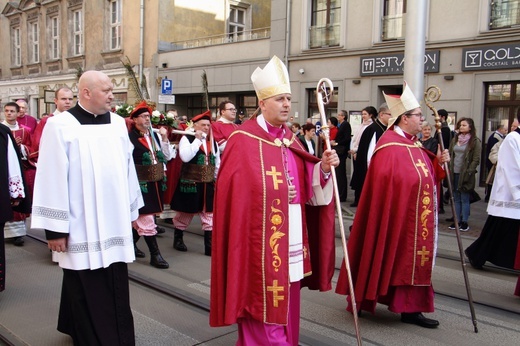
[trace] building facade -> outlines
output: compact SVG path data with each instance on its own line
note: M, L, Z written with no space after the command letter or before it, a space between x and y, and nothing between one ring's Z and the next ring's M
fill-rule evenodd
M308 118L319 119L315 92L317 80L327 76L334 83L335 93L326 113L334 116L340 108L348 110L354 132L358 123L360 110L369 105L377 107L384 101L382 92L399 94L402 88L408 0L170 0L72 0L10 1L0 0L0 36L4 45L4 53L0 58L0 98L3 103L21 98L28 99L32 116L53 110L52 91L65 84L75 90L78 74L89 69L104 70L115 84L116 104L133 103L138 97L122 61L130 62L131 70L138 76L144 75L144 84L149 94L144 97L158 102L160 111L175 107L180 114L195 115L205 110L202 75L206 76L210 109L215 113L220 100L231 99L246 118L257 109L257 100L250 77L255 68L263 65L275 54L288 65L291 81L294 121L304 123ZM424 69L424 89L434 84L442 90L442 97L434 106L450 111L450 125L462 117L472 117L477 125L477 133L484 143L498 124L510 125L520 108L520 0L421 0L427 6ZM171 97L163 98L162 80L171 80L174 105ZM425 107L424 114L432 114Z
M348 109L353 128L357 125L359 111L370 104L377 108L384 100L382 92L398 94L402 91L407 0L306 0L300 1L272 0L268 12L260 15L270 17L269 37L218 43L159 52L157 57L159 78L172 78L179 111L194 114L195 109L205 107L196 101L201 92L200 74L205 71L208 78L209 90L214 100L230 97L245 114L251 113L256 107L250 75L257 66L262 66L275 54L287 63L291 80L293 108L293 121L304 123L308 117L318 120L315 93L317 81L324 77L331 78L337 92L327 112L332 115L339 109ZM439 87L443 95L435 105L437 109L444 108L450 113L449 123L453 126L460 117L473 117L477 126L477 133L484 143L499 123L509 126L520 109L520 0L514 0L434 0L424 0L427 7L426 38L426 53L424 59L424 89L432 85ZM430 111L423 106L423 113L430 115ZM433 117L426 117L429 122L434 123ZM485 178L485 173L481 171L481 180Z
M67 86L76 91L78 77L84 71L94 69L103 71L110 76L114 84L115 103L133 103L138 97L138 91L155 88L155 78L149 81L150 71L155 71L152 61L161 38L159 34L159 14L172 12L174 0L169 1L77 0L5 1L1 0L0 5L2 12L0 19L0 36L4 45L3 53L0 57L0 98L2 103L19 99L27 99L29 106L29 114L39 118L42 113L54 111L53 99L55 90L62 86ZM147 81L146 88L136 88L124 64L130 65L130 70L139 77L142 73ZM173 37L165 37L167 41Z

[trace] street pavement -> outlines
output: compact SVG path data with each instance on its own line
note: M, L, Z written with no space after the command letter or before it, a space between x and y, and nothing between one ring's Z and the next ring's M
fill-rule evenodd
M441 320L439 329L430 330L401 323L398 315L389 312L385 306L378 305L375 316L364 313L359 320L364 345L410 345L414 344L431 345L510 345L519 344L520 330L518 323L520 315L520 299L512 294L518 273L505 272L491 266L482 271L467 267L475 301L488 302L504 307L507 311L499 310L480 305L476 306L479 334L474 333L467 302L462 300L449 298L443 294L448 293L464 298L465 292L460 262L438 257L433 279L436 292L436 311L428 316ZM20 248L6 242L7 271L6 290L0 294L0 334L6 336L12 345L72 345L70 338L56 331L62 273L61 269L51 261L51 256L45 245L35 239L26 239L26 245ZM130 286L137 345L233 345L237 337L236 326L221 328L209 328L207 312L132 282ZM147 258L137 260L128 266L132 275L156 284L165 290L178 291L208 306L209 302L209 286L210 258L203 255L203 239L198 218L194 220L184 238L190 251L183 253L172 249L173 232L170 226L160 221L168 230L158 238L162 254L170 264L170 269L160 270L149 266L149 255L143 240L139 242L140 248L147 253ZM301 344L314 346L327 345L356 344L352 315L345 311L346 304L345 297L337 295L333 291L321 293L302 289ZM464 247L470 244L478 235L486 217L484 201L472 204L471 229L462 236ZM439 241L439 255L452 257L458 253L456 239L452 231L448 230L449 223L442 218ZM342 261L341 241L337 238L337 265ZM347 231L352 219L345 215L345 224ZM31 231L36 237L43 237L42 231ZM348 212L349 199L342 207ZM337 279L337 272L333 280L334 286Z

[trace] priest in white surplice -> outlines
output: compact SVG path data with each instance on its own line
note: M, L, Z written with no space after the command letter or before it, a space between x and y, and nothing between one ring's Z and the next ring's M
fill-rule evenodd
M123 119L110 111L113 98L113 84L108 76L98 71L87 71L81 77L78 84L78 105L49 119L42 135L34 193L32 227L45 229L49 248L58 252L59 265L63 268L64 275L58 324L58 330L71 336L75 344L133 345L135 341L132 312L130 308L127 264L135 260L131 227L131 221L136 219L143 202L132 157L133 148Z

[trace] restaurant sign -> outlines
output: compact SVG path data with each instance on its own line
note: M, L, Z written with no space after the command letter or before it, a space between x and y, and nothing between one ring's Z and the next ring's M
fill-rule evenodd
M404 53L398 53L400 54L381 55L366 57L361 57L361 76L388 75L396 75L404 73ZM424 73L439 73L439 64L440 50L434 50L432 51L426 51L424 57Z
M519 43L496 45L479 47L467 48L463 50L462 65L462 71L481 70L510 69L515 69L520 68L520 41Z

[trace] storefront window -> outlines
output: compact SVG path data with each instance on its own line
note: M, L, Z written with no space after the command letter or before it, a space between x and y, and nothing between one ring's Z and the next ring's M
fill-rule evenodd
M481 162L485 162L486 158L485 155L487 142L492 133L496 130L499 125L503 125L510 129L513 119L516 118L520 108L520 81L515 82L495 84L488 84L486 87L486 99L484 119L484 123L480 127L477 123L477 133L483 142ZM480 179L482 184L487 175L485 164L480 164Z
M307 93L309 102L306 118L311 118L313 123L316 123L317 121L321 121L316 95L316 89L315 88L311 89L307 89ZM334 92L332 96L331 100L329 104L325 106L325 111L327 119L332 116L336 116L338 112L338 89L334 87Z
M238 105L236 105L238 110L237 115L246 119L250 118L251 116L256 110L258 106L257 102L257 98L256 95L239 95L238 100Z
M508 100L511 98L511 84L493 84L488 86L488 101Z

